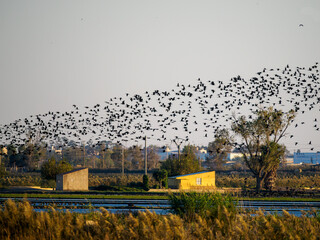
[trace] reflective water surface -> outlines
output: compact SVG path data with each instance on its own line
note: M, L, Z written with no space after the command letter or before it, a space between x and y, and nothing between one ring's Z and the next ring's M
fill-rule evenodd
M147 211L145 210L153 211L158 214L168 214L170 210L169 200L138 199L66 199L44 198L28 198L28 200L35 209L35 211L48 211L51 206L59 211L64 211L68 210L70 212L86 213L94 211L101 211L98 209L102 207L113 213L129 212L138 211ZM285 210L294 215L299 216L304 212L302 211L320 210L320 202L292 202L284 201L280 202L262 201L239 201L238 206L239 208L250 211L250 209L254 211L260 209L267 213L277 213L281 214L282 210ZM1 206L8 198L0 198ZM24 201L20 198L12 198L16 201Z

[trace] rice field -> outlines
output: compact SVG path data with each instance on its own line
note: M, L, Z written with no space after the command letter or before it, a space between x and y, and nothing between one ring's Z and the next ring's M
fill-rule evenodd
M143 174L127 174L123 177L120 172L119 174L89 174L89 187L99 187L103 186L116 187L126 187L137 188L141 187ZM281 175L277 177L276 182L276 187L284 188L297 189L320 189L320 174L306 175L301 175ZM216 179L216 183L217 187L224 188L255 188L255 178L249 174L245 176L237 175L221 175L217 174ZM27 173L23 174L6 176L0 179L0 186L6 187L11 186L41 186L41 179L40 174L30 174ZM149 178L149 185L154 188L157 187L157 183L150 173Z

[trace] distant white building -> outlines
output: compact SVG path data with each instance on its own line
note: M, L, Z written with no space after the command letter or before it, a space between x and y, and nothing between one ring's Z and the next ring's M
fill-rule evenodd
M239 152L230 152L232 153L228 153L227 160L230 161L231 161L238 158L242 158L243 156L243 154Z
M243 154L239 152L230 152L232 153L228 153L227 160L229 164L233 163L234 161L235 160L240 158L243 159ZM293 159L293 155L287 155L289 156L285 156L284 163L287 164L292 164L294 163ZM249 154L245 154L248 156L249 156Z
M178 156L178 150L171 150L168 148L164 149L166 150L162 149L158 149L160 150L157 152L160 157L160 161L165 161L169 156L173 155ZM202 162L203 161L204 161L208 155L207 150L203 148L201 149L199 149L197 153L196 151L196 156L200 158ZM182 154L182 151L181 152Z
M295 152L293 156L293 160L294 164L320 164L320 152L312 153L308 152L310 153Z

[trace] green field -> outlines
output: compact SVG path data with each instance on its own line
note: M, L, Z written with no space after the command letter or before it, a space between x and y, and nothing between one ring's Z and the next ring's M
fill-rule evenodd
M67 199L169 199L168 195L141 195L137 194L131 195L127 193L125 194L110 194L112 195L104 194L62 194L56 193L58 194L36 193L1 193L0 198L44 198ZM240 197L238 198L234 198L238 200L255 201L272 201L305 202L320 202L320 198L313 198L291 197Z
M22 193L2 193L0 196L2 198L46 198L67 199L168 199L168 196L150 195L140 195L136 194L132 195L124 194L126 195L121 195L121 193L115 195L115 194L110 195L98 194L49 194L45 193L43 194L33 193L27 194L29 193L20 194Z

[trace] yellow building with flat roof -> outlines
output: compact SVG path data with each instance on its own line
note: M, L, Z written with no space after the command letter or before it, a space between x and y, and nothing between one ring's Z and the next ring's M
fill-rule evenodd
M191 189L206 189L215 188L215 171L209 171L211 172L204 171L206 172L200 172L182 175L169 177L168 180L168 187L172 189L190 190Z

